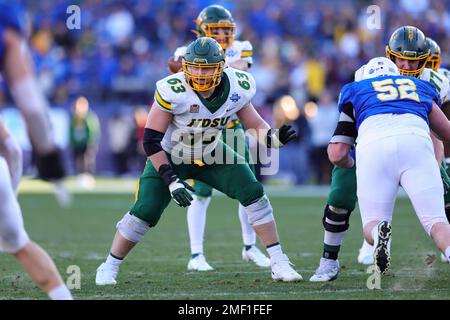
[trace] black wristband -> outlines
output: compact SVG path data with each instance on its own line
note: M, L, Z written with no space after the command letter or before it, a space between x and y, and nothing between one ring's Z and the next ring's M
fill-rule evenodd
M173 181L174 181L178 178L175 172L169 164L164 164L162 165L161 165L158 171L158 173L161 178L168 187Z

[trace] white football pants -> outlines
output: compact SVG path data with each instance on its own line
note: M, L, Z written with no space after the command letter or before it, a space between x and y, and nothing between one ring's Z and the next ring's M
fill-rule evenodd
M438 165L435 158L431 139L420 135L408 134L381 138L362 145L357 145L356 154L357 193L363 226L371 221L378 220L391 222L396 197L399 185L403 187L407 194L423 227L429 235L432 227L435 223L442 222L447 223L444 206L443 191L443 186Z

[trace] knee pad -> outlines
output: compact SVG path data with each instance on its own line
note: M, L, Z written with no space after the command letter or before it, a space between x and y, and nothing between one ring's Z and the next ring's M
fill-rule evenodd
M349 226L349 219L352 211L345 209L336 208L331 206L327 204L324 211L324 216L322 221L324 227L326 231L334 233L338 233L343 232L348 230Z
M0 177L3 177L0 180L0 251L11 253L15 253L19 251L29 242L29 238L24 228L22 214L10 181L8 167L5 159L0 156Z
M117 223L116 227L117 229L123 237L132 242L137 243L142 239L150 228L150 226L146 222L127 212L121 220Z
M274 220L273 214L273 210L269 200L266 195L264 195L254 203L245 207L245 210L248 216L249 223L253 226L264 224L268 223Z

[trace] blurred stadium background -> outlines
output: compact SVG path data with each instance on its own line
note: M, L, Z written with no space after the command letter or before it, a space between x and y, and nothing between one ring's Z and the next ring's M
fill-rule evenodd
M417 26L441 45L444 68L450 60L450 21L450 0L363 1L349 0L331 2L318 0L243 1L171 0L91 0L81 1L59 0L22 0L28 12L30 27L30 42L40 83L52 106L52 114L60 146L67 151L66 158L72 174L76 172L70 144L70 123L74 108L85 109L87 104L99 120L99 127L91 118L93 161L84 168L97 175L138 175L144 159L141 143L147 110L153 99L155 82L168 74L167 61L177 47L188 43L194 39L194 20L203 7L214 3L221 4L231 11L237 23L237 39L250 40L254 48L254 64L251 70L257 80L258 88L254 103L269 123L276 125L286 121L294 123L300 138L293 144L286 147L281 154L280 171L276 179L289 184L329 184L331 166L325 155L325 148L334 128L337 115L336 102L341 85L352 80L355 69L375 56L384 55L385 45L391 32L397 27L408 24ZM11 104L3 81L0 86L0 106L7 125L20 141L25 150L30 150L20 117ZM68 5L77 4L81 10L81 29L69 30L66 25ZM373 4L380 6L381 19L380 29L369 30L366 23L371 14L366 9ZM30 169L31 158L27 156L25 166Z
M207 274L186 271L189 253L185 210L171 204L160 223L135 250L121 269L118 286L101 288L94 285L95 271L108 252L115 225L133 201L132 192L145 159L141 147L143 128L156 81L168 74L167 61L176 48L193 40L194 20L202 8L210 4L222 4L231 11L237 23L237 39L250 40L254 48L254 64L250 71L257 80L258 90L254 102L260 113L271 125L292 122L299 133L298 140L282 149L279 175L263 178L286 187L267 187L273 205L284 249L306 280L312 275L320 258L323 238L321 223L331 166L323 155L337 119L336 101L341 85L353 79L354 70L373 57L383 55L390 32L402 25L416 25L441 45L444 68L450 64L450 0L359 1L353 0L329 1L261 0L257 1L151 0L107 1L24 0L30 23L30 41L39 81L51 104L53 121L60 146L64 148L71 174L77 173L71 147L70 125L75 108L82 113L91 110L92 148L93 162L85 165L97 178L97 187L92 191L81 188L76 179L68 181L69 188L76 191L71 208L60 208L50 194L53 190L49 184L27 178L22 182L19 196L28 233L47 249L65 278L69 277L68 266L77 265L82 271L81 290L73 290L76 299L412 299L450 299L449 266L439 262L437 252L417 221L407 200L401 198L395 211L392 273L383 279L382 290L367 290L367 268L357 263L356 258L362 239L361 223L358 212L352 213L351 227L340 254L342 269L339 279L331 283L316 284L305 281L300 284L272 283L268 271L240 261L241 242L236 203L222 197L212 200L205 237L205 248L209 261L217 270ZM44 295L29 280L11 256L1 256L0 299L45 299ZM6 84L2 82L0 88L0 111L8 127L20 141L25 151L26 174L34 175L31 153L22 122L7 93ZM67 6L77 4L81 10L81 30L69 30L66 26ZM367 25L368 7L373 4L380 6L381 20L380 29L368 30ZM323 184L323 189L305 185ZM290 185L303 185L296 190Z

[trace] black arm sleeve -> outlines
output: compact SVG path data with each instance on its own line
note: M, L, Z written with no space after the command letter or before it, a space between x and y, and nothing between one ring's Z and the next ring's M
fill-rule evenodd
M338 123L332 138L331 137L330 143L339 143L354 144L357 136L356 121L355 121L353 105L350 103L348 103L343 106Z
M145 151L148 157L163 150L161 144L161 142L164 136L164 133L159 132L155 130L147 128L146 127L144 131L143 146Z

